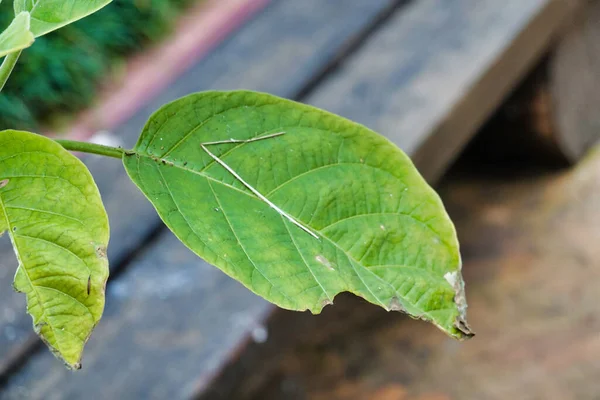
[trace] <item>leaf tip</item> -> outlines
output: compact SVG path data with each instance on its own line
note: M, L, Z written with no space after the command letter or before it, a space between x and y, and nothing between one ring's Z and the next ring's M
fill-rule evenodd
M70 364L66 362L65 361L65 366L70 370L74 371L79 370L82 368L82 364L79 362L75 362L77 363Z
M48 326L48 323L42 320L42 321L35 322L33 327L35 332L55 357L63 363L66 368L73 371L78 370L82 368L81 359L82 355L82 351L77 352L75 357L72 356L72 354L63 354L58 347L51 343L47 336L43 332L44 327Z
M457 317L454 323L454 328L456 329L457 333L456 337L460 340L464 340L469 339L475 336L475 332L472 331L466 320L462 319L459 315L459 317Z
M56 358L61 361L66 368L71 371L76 371L82 369L82 365L79 358L77 361L69 361L56 349L51 346L45 341L44 340L49 347L51 351ZM79 357L80 359L81 357L81 353Z
M458 312L453 325L456 330L454 336L460 339L468 339L474 336L475 334L469 326L467 322L466 312L467 314L467 305L464 280L463 280L459 270L448 272L443 276L452 287L455 294L454 299Z

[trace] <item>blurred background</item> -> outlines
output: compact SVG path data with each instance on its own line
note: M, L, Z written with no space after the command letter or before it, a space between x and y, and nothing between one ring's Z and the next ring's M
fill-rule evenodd
M94 103L95 96L107 80L107 76L118 74L129 56L162 39L172 31L185 7L191 4L191 0L115 0L107 7L88 17L35 41L37 45L24 54L0 98L0 125L4 129L10 127L34 130L57 122ZM0 26L7 27L13 16L11 0L0 3Z
M111 221L110 275L105 315L87 345L81 372L68 372L44 347L32 330L23 295L9 291L17 264L6 237L0 245L0 399L351 399L380 400L515 399L600 399L600 388L600 152L595 146L600 135L600 2L588 0L206 0L116 0L96 14L39 39L23 55L0 97L0 129L24 129L60 137L131 147L151 113L165 103L195 91L245 89L263 91L322 107L361 123L387 136L410 156L421 173L440 193L459 233L469 305L469 322L478 335L467 342L455 342L429 324L382 310L351 295L341 295L318 316L276 309L192 254L167 231L148 202L129 181L119 161L82 156L97 181ZM12 1L0 2L0 27L7 26L12 16Z

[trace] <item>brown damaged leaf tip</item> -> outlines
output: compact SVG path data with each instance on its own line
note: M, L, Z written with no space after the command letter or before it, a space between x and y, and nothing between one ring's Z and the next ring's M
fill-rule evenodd
M465 287L464 282L458 271L445 273L444 277L446 280L452 287L455 293L454 300L459 313L454 323L454 327L463 335L460 339L468 339L474 336L475 334L469 326L466 320L467 302L466 303Z
M461 332L464 336L462 339L469 339L475 336L475 332L473 332L465 320L458 318L455 323L454 325L457 330Z

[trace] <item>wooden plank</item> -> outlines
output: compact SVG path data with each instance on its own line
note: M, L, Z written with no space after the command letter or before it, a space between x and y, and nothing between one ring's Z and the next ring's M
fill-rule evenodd
M476 131L545 51L563 25L581 2L566 0L502 0L422 0L413 3L368 40L362 51L356 52L337 73L330 77L307 101L360 122L385 135L411 155L417 167L429 181L435 182Z
M600 151L599 147L575 170L555 173L509 170L498 176L497 168L490 171L482 164L465 165L444 183L441 193L456 224L462 242L470 323L478 335L472 340L460 343L448 338L426 323L411 320L403 315L370 312L366 304L353 301L342 302L344 308L330 307L317 317L302 316L302 321L286 319L270 337L294 335L295 344L286 350L280 346L276 355L252 366L254 375L263 383L236 380L235 390L227 397L209 398L317 400L340 399L411 399L416 400L483 399L518 399L531 400L596 399L600 390L600 307L599 239L600 235ZM371 314L371 318L349 327L347 321L352 319L352 314ZM264 368L270 363L276 364L275 368Z
M600 99L600 2L594 1L589 3L573 21L565 35L561 39L550 56L547 65L546 78L534 99L535 103L549 110L547 114L538 119L539 134L548 141L571 163L577 162L600 138L600 115L597 109Z
M324 2L314 0L299 2L285 0L275 2L237 34L188 71L158 97L149 101L137 114L118 129L118 138L125 147L132 146L149 115L163 104L189 93L201 90L243 88L267 91L287 97L293 97L341 51L360 32L396 5L397 1L383 0L364 0L348 3L343 0ZM115 266L125 260L154 231L162 226L152 207L129 181L118 160L107 160L89 156L86 161L97 180L111 220L112 238L109 253L111 265ZM9 290L1 290L0 297L3 311L0 315L0 375L8 373L19 357L31 350L32 343L30 318L24 314L24 297ZM4 241L0 259L0 286L10 288L16 264L9 245ZM148 312L155 317L157 326L161 324L160 315L152 313L153 306L149 304ZM218 296L234 296L238 294L214 289ZM204 323L206 328L210 328L212 323ZM145 274L142 267L138 273ZM62 368L59 364L52 368ZM258 313L255 318L262 318Z

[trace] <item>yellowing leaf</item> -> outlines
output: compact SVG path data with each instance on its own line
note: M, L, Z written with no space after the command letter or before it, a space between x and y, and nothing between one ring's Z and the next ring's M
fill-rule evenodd
M26 294L29 312L32 316L35 330L57 356L72 368L78 368L84 346L103 312L105 286L108 275L106 252L109 237L108 220L97 188L89 172L83 163L52 140L32 133L8 130L0 132L0 234L7 230L19 262L14 284L15 289Z
M315 108L261 93L239 92L208 92L191 95L164 106L151 117L134 149L125 153L123 161L128 174L154 205L162 219L185 245L259 295L284 308L318 312L340 292L350 291L388 310L399 310L434 323L453 337L460 338L473 335L466 324L466 305L458 243L455 230L438 196L427 184L404 153L385 138L358 124ZM280 136L249 142L239 142L282 132ZM202 145L208 142L228 140L226 144Z

